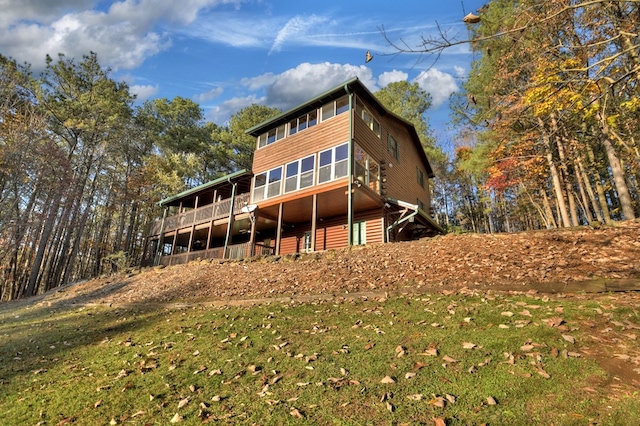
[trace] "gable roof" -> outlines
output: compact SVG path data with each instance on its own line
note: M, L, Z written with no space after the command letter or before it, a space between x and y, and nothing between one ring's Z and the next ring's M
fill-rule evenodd
M356 76L331 89L293 108L281 113L274 117L248 129L244 132L255 137L275 127L285 124L291 120L301 115L318 108L327 103L333 101L351 93L355 93L364 100L382 116L388 116L404 125L409 131L413 143L422 161L425 166L428 177L433 178L434 174L420 141L420 139L412 123L387 109L380 102L364 85Z

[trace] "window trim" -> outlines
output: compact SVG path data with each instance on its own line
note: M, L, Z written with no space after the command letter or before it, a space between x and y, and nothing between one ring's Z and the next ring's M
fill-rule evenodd
M425 176L419 166L416 166L417 176L417 182L424 190L425 186Z
M260 149L264 147L272 144L286 137L287 131L287 124L282 124L265 132L258 136L257 141L257 149ZM270 135L273 131L273 136Z
M369 187L369 188L377 193L380 193L380 165L369 153L356 143L354 146L354 166L355 178L362 184ZM360 150L363 154L363 163L358 159ZM358 167L363 167L363 171L362 176L359 176ZM372 168L374 168L378 171L376 173L372 173ZM376 177L373 180L372 177Z
M339 179L346 177L348 174L348 165L344 175L337 176L336 174L337 166L343 163L348 163L349 159L348 142L346 142L341 144L319 152L318 154L317 175L317 183L318 185L330 182ZM347 151L346 157L336 161L336 152L343 147L346 147ZM330 163L321 166L321 155L328 152L330 152L331 158ZM321 169L329 166L329 174L330 178L326 180L321 181Z
M343 113L349 111L349 107L348 94L337 99L323 105L320 109L320 114L318 118L323 122ZM344 101L346 100L345 104L339 107L338 104L339 101ZM329 112L327 107L331 107L331 111Z
M285 165L284 189L283 193L286 194L314 186L315 182L316 154L312 154L302 158L290 162ZM312 168L309 170L303 171L302 165L304 161L312 158ZM301 186L303 175L307 175L311 173L311 183L305 186ZM294 189L287 190L287 181L295 177L296 184ZM296 171L295 175L287 176L289 166L295 164L296 164Z
M283 175L283 166L279 166L257 174L254 177L252 195L251 193L252 202L259 202L282 195L282 188L284 180ZM276 182L278 182L278 189L276 194L269 195L269 192ZM279 170L280 174L280 178L271 182L272 174ZM264 176L264 184L256 187L256 182L260 176ZM255 196L260 193L260 198Z
M397 140L393 137L391 133L389 131L387 141L387 148L389 153L396 161L400 162L400 146Z
M374 115L366 108L362 105L361 118L373 132L380 138L381 138L382 131L380 123Z

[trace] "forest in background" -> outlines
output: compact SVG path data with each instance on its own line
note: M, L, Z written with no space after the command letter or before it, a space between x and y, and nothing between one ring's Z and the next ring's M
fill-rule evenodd
M426 118L431 98L416 83L396 82L374 93L388 108L414 123L437 177L432 181L432 206L435 219L448 231L502 232L601 224L639 217L640 152L638 147L640 54L639 43L640 1L532 1L494 0L468 20L469 39L450 40L445 33L414 48L389 39L400 53L421 53L425 57L461 43L469 43L476 57L463 91L452 98L452 121L459 134L454 140L436 140ZM48 58L44 73L34 76L28 67L0 55L0 301L29 296L72 282L141 264L148 225L160 215L158 200L236 170L250 168L255 141L243 131L281 112L275 109L255 104L238 111L224 126L205 121L200 105L181 97L136 103L126 84L114 81L93 52L80 60L64 57Z

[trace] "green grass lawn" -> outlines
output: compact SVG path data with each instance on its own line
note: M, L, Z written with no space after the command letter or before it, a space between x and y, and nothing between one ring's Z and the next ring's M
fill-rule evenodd
M607 374L591 359L580 352L590 333L585 321L597 321L602 311L598 302L519 295L462 295L458 294L299 304L275 304L250 307L128 308L0 305L0 423L8 425L195 424L206 422L271 425L292 424L347 425L377 424L516 425L522 424L565 425L634 425L640 417L640 398L632 392L611 393ZM610 308L607 320L639 322L636 310Z

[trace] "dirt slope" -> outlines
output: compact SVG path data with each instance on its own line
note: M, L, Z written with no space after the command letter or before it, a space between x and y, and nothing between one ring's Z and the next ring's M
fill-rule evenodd
M483 290L537 290L555 289L588 290L595 280L600 285L606 282L611 289L620 284L640 289L640 221L626 221L611 227L543 231L489 235L480 234L450 235L404 243L380 244L297 256L264 258L250 261L229 261L207 260L163 268L150 268L125 275L120 274L72 285L44 295L44 301L68 303L152 303L222 301L288 296L301 297L366 292L391 292L408 289L418 292L453 290L464 288Z

